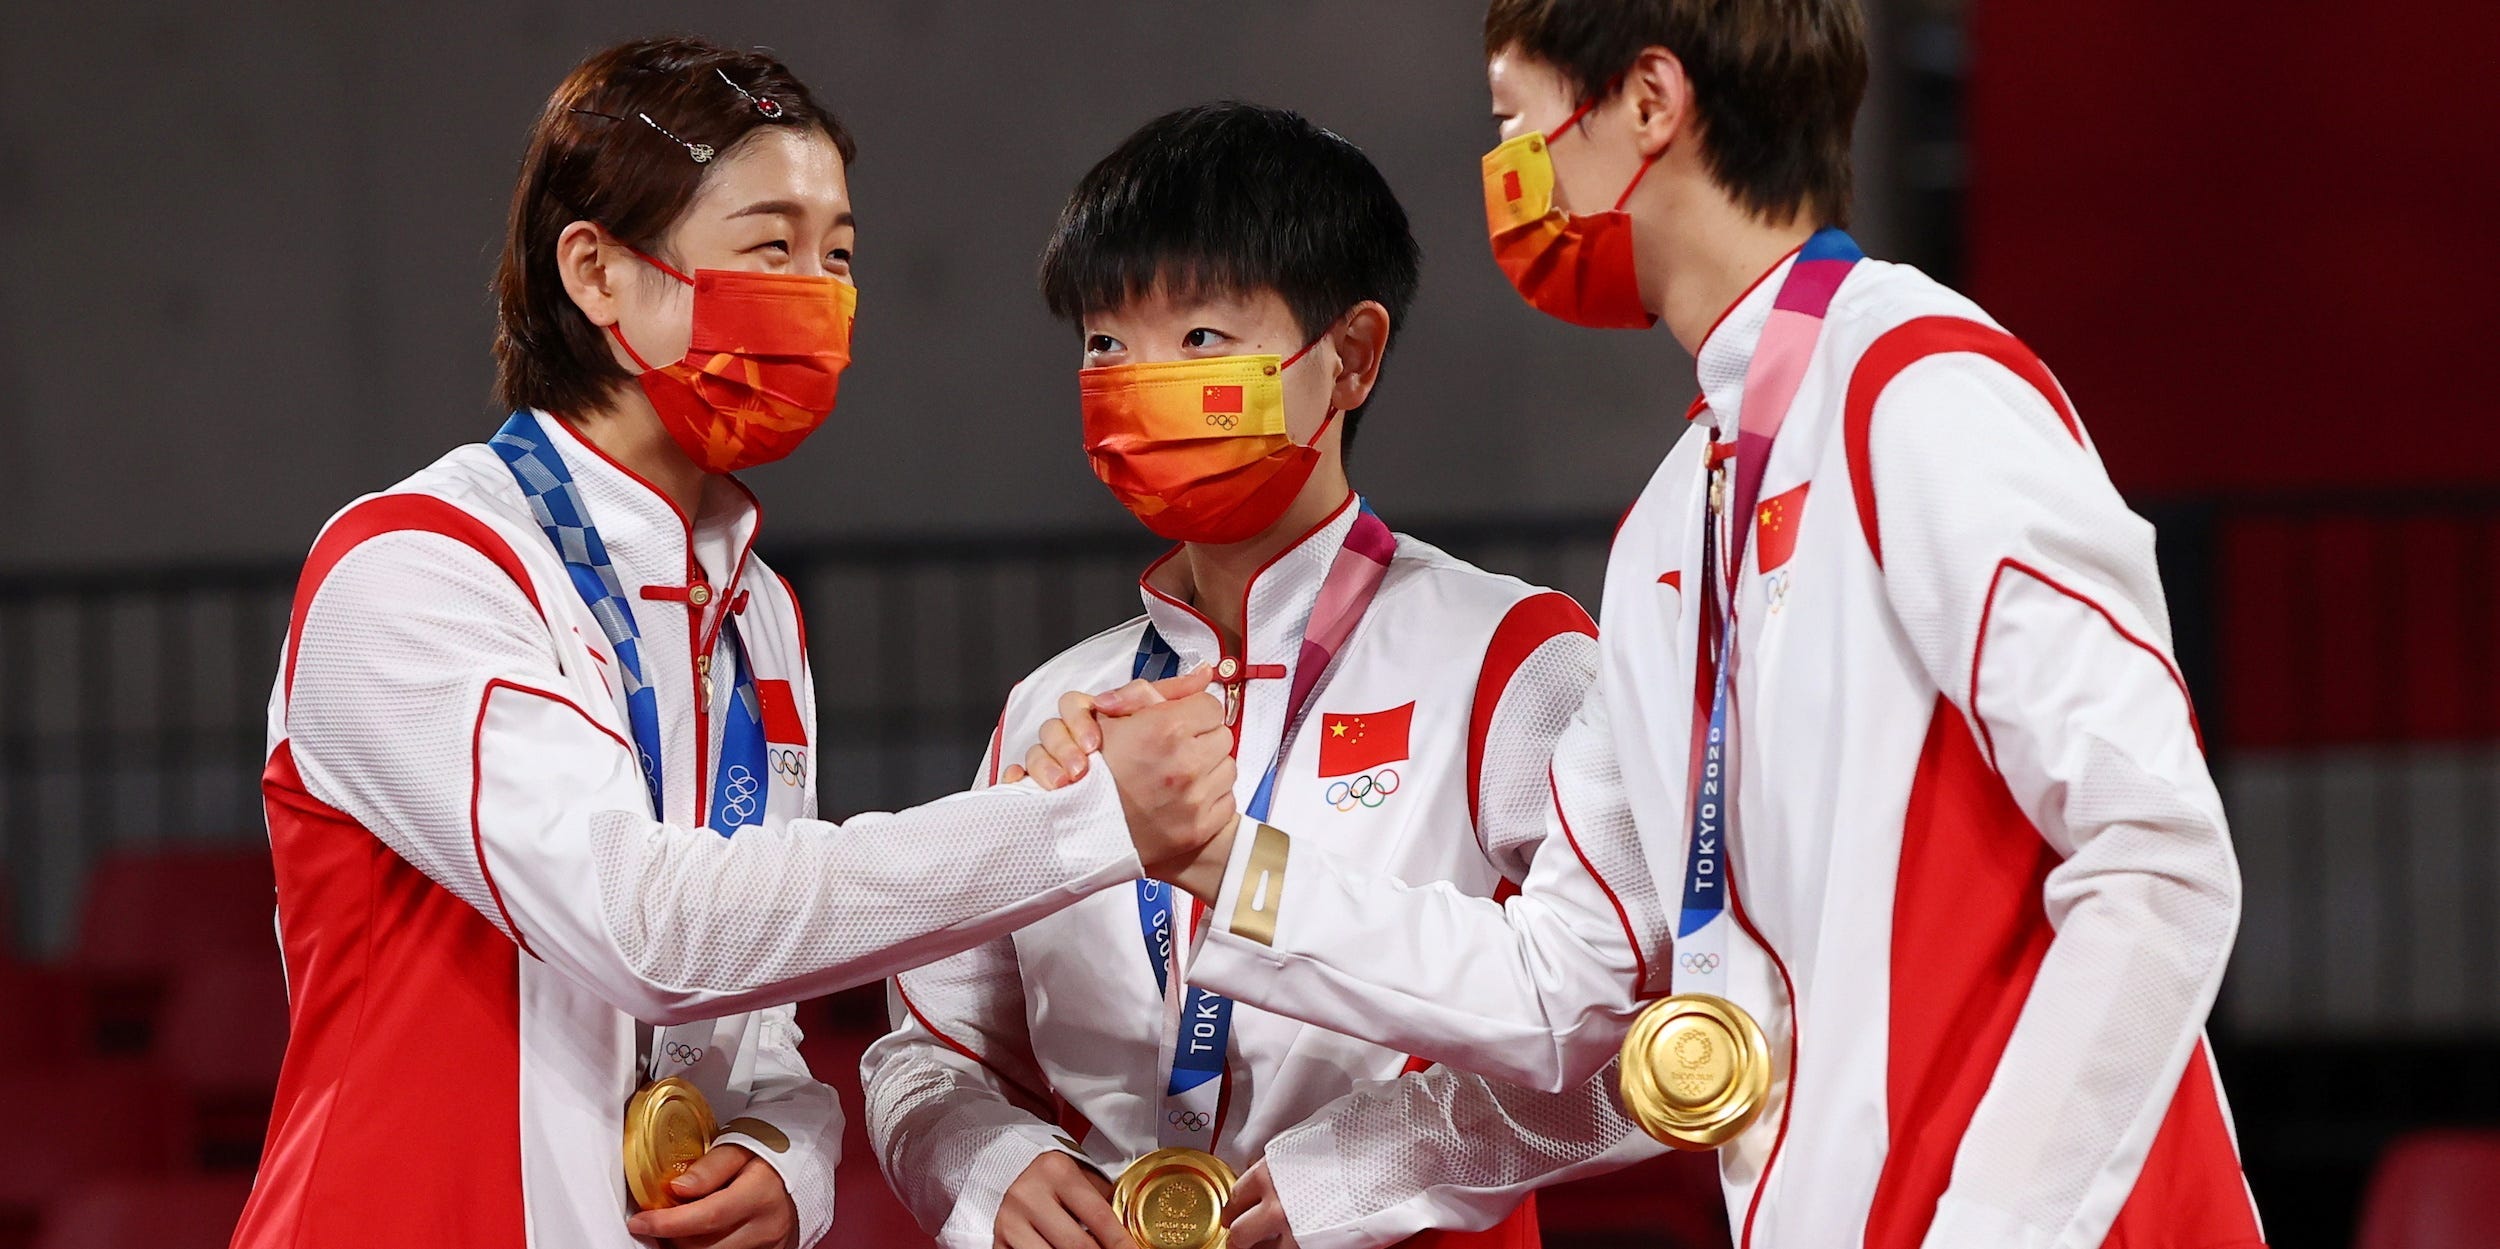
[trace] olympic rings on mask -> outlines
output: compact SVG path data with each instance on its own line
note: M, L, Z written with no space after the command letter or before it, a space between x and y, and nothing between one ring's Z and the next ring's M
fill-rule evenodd
M1197 1132L1205 1130L1209 1122L1209 1117L1203 1112L1180 1110L1174 1110L1167 1113L1167 1121L1189 1132Z
M688 1045L682 1042L672 1041L664 1046L663 1053L666 1059L689 1067L702 1061L707 1051L702 1048Z
M1385 768L1376 773L1359 776L1350 781L1341 781L1331 785L1323 796L1340 813L1351 812L1358 807L1377 808L1400 789L1401 779L1396 770Z
M1699 974L1715 971L1719 967L1721 960L1719 954L1702 952L1700 953L1688 953L1678 956L1679 965L1688 973Z
M1231 414L1213 413L1207 413L1204 420L1209 426L1219 428L1229 432L1237 428L1239 421L1237 417Z

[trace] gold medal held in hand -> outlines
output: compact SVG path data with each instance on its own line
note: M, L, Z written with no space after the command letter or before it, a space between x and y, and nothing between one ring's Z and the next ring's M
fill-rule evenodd
M626 1106L623 1139L624 1166L629 1192L637 1207L645 1211L679 1204L668 1185L708 1151L715 1133L715 1119L706 1099L694 1085L679 1076L657 1081L639 1090Z
M1147 1249L1225 1249L1228 1240L1221 1215L1237 1180L1229 1165L1211 1154L1189 1148L1169 1148L1150 1153L1129 1166L1116 1182L1112 1203L1115 1213L1132 1238Z
M1762 1029L1748 1013L1728 1000L1707 994L1679 994L1651 1004L1637 1017L1622 1047L1619 1077L1626 1111L1654 1138L1677 1149L1711 1151L1738 1135L1760 1114L1771 1084L1771 1057Z

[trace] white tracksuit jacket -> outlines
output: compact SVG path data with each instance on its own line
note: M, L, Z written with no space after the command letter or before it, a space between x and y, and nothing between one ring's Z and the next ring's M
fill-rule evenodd
M572 473L635 610L662 724L665 811L653 820L610 647L500 457L475 444L333 518L307 561L270 710L267 803L293 1026L262 1166L234 1244L242 1249L340 1244L403 1249L631 1246L620 1150L622 1107L645 1077L652 1027L709 1020L709 1054L694 1072L731 1135L780 1171L799 1209L803 1244L826 1233L842 1119L833 1091L808 1077L787 1002L879 978L1007 932L1087 893L1141 875L1106 770L1055 794L1012 785L836 826L814 820L816 723L798 609L785 584L750 555L759 511L740 486L717 478L694 519L551 417L537 421ZM773 764L764 823L726 840L701 827L730 684L698 675L698 655L728 665L720 625L734 612L758 681Z
M1734 1233L1750 1249L2079 1249L2098 1244L2218 1249L2261 1239L2202 1032L2238 919L2237 867L2171 645L2150 528L2117 495L2064 395L2034 357L1967 300L1906 266L1864 261L1840 288L1767 468L1739 591L1730 991L1769 1031L1777 1073L1769 1109L1720 1155ZM1234 930L1257 839L1244 832L1197 958L1202 984L1266 1008L1500 1078L1564 1089L1607 1061L1640 1000L1668 991L1669 924L1683 881L1699 642L1709 447L1736 438L1747 367L1789 263L1784 261L1732 308L1700 349L1697 417L1625 520L1609 560L1598 688L1556 751L1553 837L1573 852L1539 854L1522 896L1497 909L1445 886L1406 886L1293 838L1268 942Z
M1529 873L1545 835L1546 761L1595 673L1593 625L1569 597L1476 569L1404 536L1376 598L1312 695L1279 775L1271 816L1354 865L1481 899ZM1167 1055L1164 1000L1146 954L1134 888L1109 889L1010 936L896 978L894 1031L863 1060L870 1134L890 1181L932 1234L958 1249L988 1249L1003 1192L1039 1154L1063 1148L1112 1173L1157 1147ZM1423 1229L1487 1229L1482 1244L1534 1244L1531 1213L1511 1214L1532 1188L1655 1153L1598 1085L1564 1098L1441 1071L1407 1077L1394 1115L1329 1124L1331 1102L1409 1069L1410 1055L1241 1005L1234 1012L1214 1148L1239 1170L1265 1158L1299 1242L1308 1249L1346 1249L1394 1243ZM1356 516L1352 501L1254 577L1244 604L1246 670L1270 674L1245 683L1236 734L1239 799L1247 806L1279 744L1305 623ZM1064 690L1105 690L1127 682L1149 622L1187 667L1227 656L1212 624L1185 604L1186 560L1166 556L1141 579L1147 614L1073 647L1031 674L1009 699L980 784L1028 752Z

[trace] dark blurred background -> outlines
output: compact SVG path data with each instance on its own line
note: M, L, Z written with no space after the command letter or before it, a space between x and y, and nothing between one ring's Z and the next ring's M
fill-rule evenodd
M0 1248L221 1245L256 1157L284 1021L257 788L266 704L296 562L328 513L490 430L487 284L526 124L578 57L616 38L676 29L775 48L859 134L861 336L837 421L791 461L752 475L772 518L762 546L806 598L822 699L825 803L843 812L914 802L966 781L1006 687L1042 656L1135 610L1132 576L1148 547L1087 472L1076 439L1073 335L1040 311L1031 268L1060 199L1087 166L1153 113L1224 95L1295 107L1365 147L1403 196L1427 252L1425 287L1354 466L1392 522L1489 565L1595 597L1610 526L1682 427L1691 364L1665 335L1584 334L1527 311L1487 262L1475 162L1490 143L1476 5L1455 0L722 3L451 2L387 7L267 0L218 6L21 4L0 24L0 681L0 1009L17 1041L0 1100L52 1138L0 1171ZM1860 240L1967 288L2060 371L2123 491L2159 523L2177 641L2234 823L2249 901L2213 1033L2252 1185L2278 1248L2500 1244L2500 1145L2467 1130L2500 1123L2500 414L2480 386L2493 358L2476 311L2500 269L2500 153L2481 98L2500 17L2490 0L2298 0L2260 8L2214 0L1869 0L1877 62L1859 139ZM1686 1160L1547 1195L1549 1245L1722 1244L1714 1186ZM873 992L809 1005L812 1053L857 1115L855 1056L882 1016ZM855 1139L833 1245L915 1245Z

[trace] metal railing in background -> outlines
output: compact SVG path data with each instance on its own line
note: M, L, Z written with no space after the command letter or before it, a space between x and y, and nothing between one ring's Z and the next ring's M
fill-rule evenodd
M294 566L226 565L144 570L24 574L0 577L0 871L21 949L56 952L68 936L86 867L100 852L123 845L231 842L262 835L257 777L265 746L266 702L285 630Z
M2217 1027L2242 1039L2339 1033L2500 1036L2500 691L2491 657L2500 644L2489 581L2500 573L2500 494L2287 497L2155 508L2180 661L2196 697L2234 824L2248 887L2246 921ZM295 568L255 566L0 577L0 845L23 948L57 952L68 937L85 868L100 852L131 845L253 841L263 835L257 790L268 688L278 660ZM824 804L837 814L912 804L968 784L1009 686L1067 644L1137 613L1135 574L1158 546L1127 531L768 544L765 553L801 594L816 675ZM1410 530L1480 564L1566 590L1596 608L1612 517L1414 523Z
M293 563L0 575L0 896L13 906L17 947L41 955L66 948L87 868L100 854L126 847L251 843L265 836L257 784L265 750L267 701L280 654L298 566ZM766 544L764 555L796 588L805 612L820 711L820 780L826 810L842 814L915 804L969 783L1010 685L1061 648L1139 612L1135 575L1160 547L1142 532L1119 531ZM1418 533L1463 555L1596 602L1612 519L1589 517L1417 525Z

